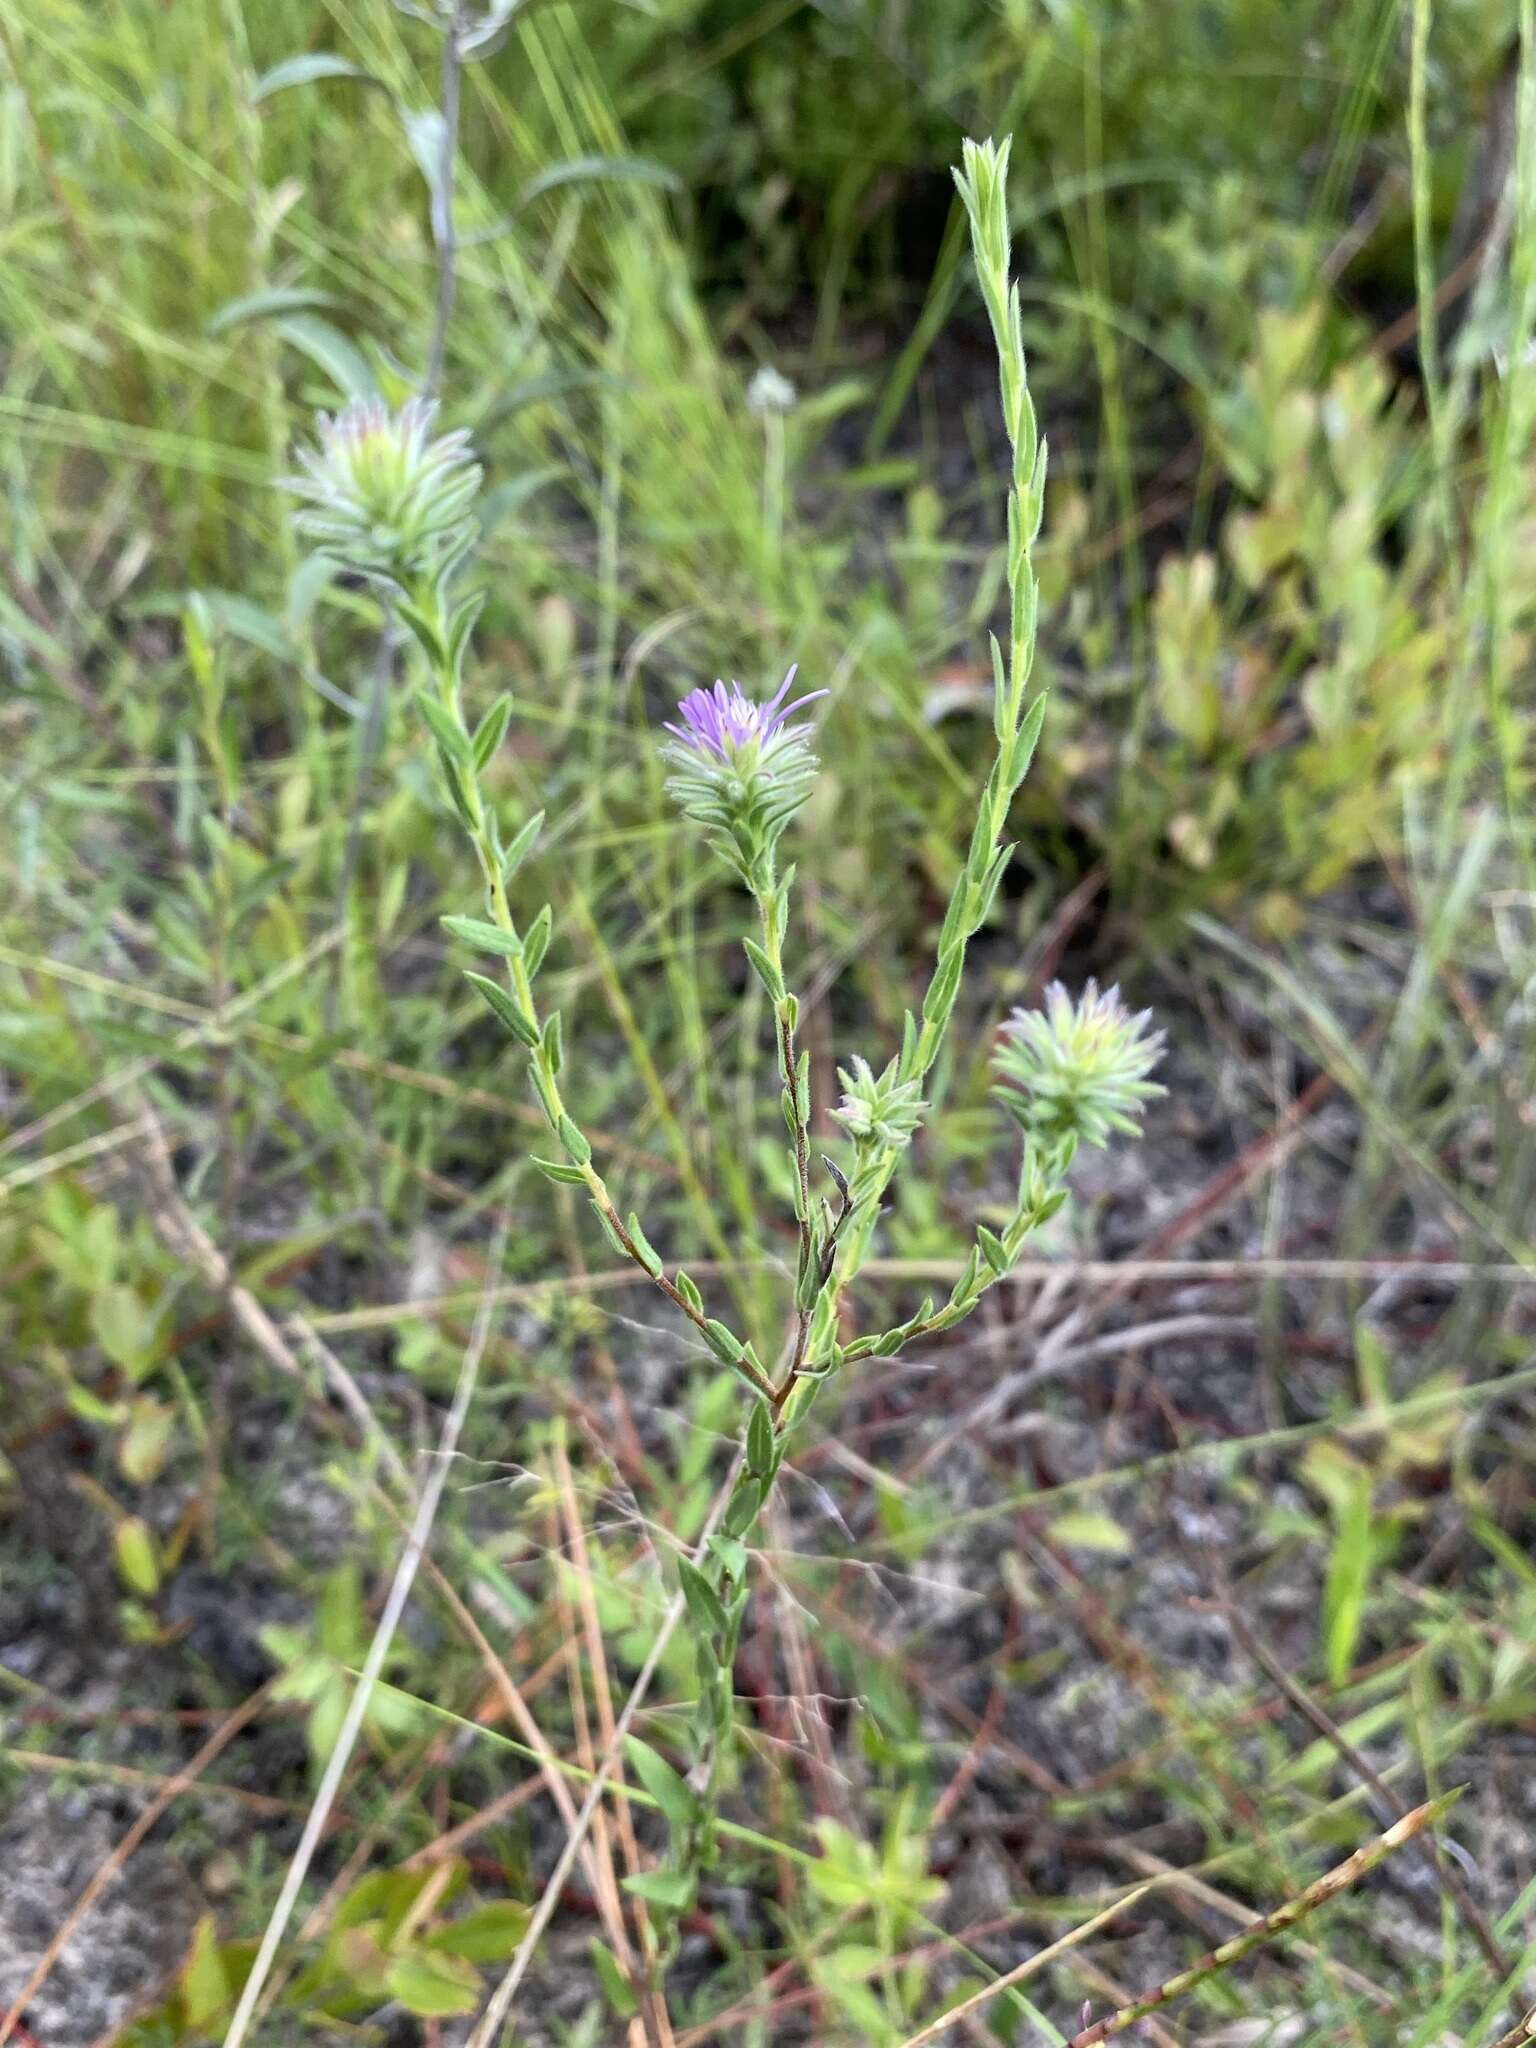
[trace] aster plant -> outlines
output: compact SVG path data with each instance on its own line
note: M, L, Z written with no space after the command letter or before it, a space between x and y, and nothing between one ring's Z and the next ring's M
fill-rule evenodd
M794 696L796 670L761 700L722 680L685 696L659 742L672 798L700 828L757 913L742 946L771 1003L798 1239L791 1309L770 1341L713 1317L691 1276L663 1261L636 1215L615 1200L565 1092L562 1015L541 1005L537 981L553 935L553 911L514 908L518 875L540 838L542 814L506 826L482 780L511 717L505 694L472 726L463 707L462 672L480 600L456 590L480 475L462 435L432 438L429 412L356 409L322 425L319 448L303 461L301 529L328 553L384 583L425 657L426 678L417 697L449 798L477 857L484 893L478 913L445 919L450 933L483 961L467 978L523 1051L551 1141L538 1169L584 1193L610 1243L690 1323L712 1355L743 1383L740 1435L726 1494L701 1548L677 1566L698 1655L686 1777L639 1744L630 1749L636 1770L674 1829L668 1864L629 1881L648 1906L664 1960L714 1849L713 1807L732 1732L734 1658L748 1598L752 1537L795 1431L822 1386L862 1358L889 1355L960 1322L1017 1261L1028 1236L1066 1200L1066 1176L1078 1144L1137 1134L1162 1039L1092 983L1077 1002L1053 987L1042 1010L1016 1012L999 1035L996 1093L1021 1134L1013 1205L1000 1230L981 1227L950 1295L889 1328L857 1329L849 1291L869 1254L890 1180L923 1131L935 1064L956 1010L969 942L987 920L1014 847L1005 838L1011 803L1029 767L1046 705L1031 683L1038 606L1033 550L1041 519L1047 462L1027 384L1018 294L1009 277L1008 145L966 143L957 181L999 358L1002 407L1012 455L1007 510L1008 636L991 640L994 755L920 1005L906 1017L899 1047L880 1066L856 1053L840 1071L842 1099L829 1110L844 1136L843 1159L814 1160L810 1066L796 1042L801 1007L786 978L795 868L780 865L780 845L813 790L818 767L810 712L825 690Z

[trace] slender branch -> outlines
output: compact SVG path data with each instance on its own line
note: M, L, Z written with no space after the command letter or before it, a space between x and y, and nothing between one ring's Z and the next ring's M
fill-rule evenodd
M1150 1888L1142 1885L1117 1899L1099 1913L1037 1951L1001 1977L975 1991L901 2044L901 2048L924 2048L987 2007L993 1999L1034 1976L1137 1904Z
M433 226L438 258L437 294L427 366L423 381L423 395L431 399L437 395L445 364L447 340L456 294L457 238L454 187L459 131L463 61L462 37L464 22L463 0L454 0L451 16L443 34L440 110L442 119L437 185L433 198Z
M976 271L998 353L1002 409L1012 457L1007 505L1007 581L1010 599L1007 660L993 637L995 755L980 804L968 854L954 887L919 1016L909 1015L898 1071L899 1081L920 1085L932 1069L955 1009L968 943L986 920L1012 849L1001 842L1011 803L1031 763L1045 708L1044 694L1027 695L1035 651L1039 595L1032 554L1043 511L1046 454L1029 392L1018 287L1011 282L1007 187L1009 145L978 147L968 142L956 181L969 217ZM832 1307L864 1262L880 1214L881 1198L901 1155L900 1147L885 1146L871 1162L867 1190L837 1267Z
M532 1064L535 1088L547 1121L573 1164L560 1175L580 1182L615 1245L698 1330L714 1354L738 1372L759 1394L771 1395L772 1383L748 1347L741 1344L668 1274L640 1231L636 1218L624 1221L601 1174L592 1161L592 1147L569 1112L559 1082L562 1054L558 1015L541 1020L523 938L513 916L507 890L504 851L481 791L478 773L460 773L445 759L461 820L477 854L493 926L503 937L507 980L520 1035ZM451 661L438 664L437 679L441 711L469 744ZM441 644L447 644L440 592L422 593L421 612Z
M1122 2033L1139 2020L1235 1964L1262 1945L1281 1934L1365 1876L1395 1850L1438 1822L1460 1795L1460 1788L1418 1807L1273 1912L1254 1921L1248 1928L1133 2002L1113 2012L1074 2035L1065 2048L1091 2048Z
M802 1075L795 1037L799 1011L798 999L784 988L781 919L771 888L757 891L764 950L771 974L782 992L774 1002L775 1033L784 1108L791 1135L796 1191L795 1205L798 1228L798 1254L796 1272L796 1328L787 1378L778 1389L769 1389L774 1405L778 1408L803 1363L812 1316L813 1297L808 1295L806 1281L816 1254L810 1181L809 1075Z
M1243 1647L1283 1695L1371 1789L1388 1813L1402 1818L1407 1810L1401 1798L1314 1698L1280 1663L1236 1604L1228 1599L1217 1606ZM1434 1876L1456 1905L1492 1971L1502 1980L1510 1976L1512 1967L1500 1949L1490 1925L1460 1877L1432 1839L1420 1837L1415 1846Z
M350 899L361 852L364 816L387 726L391 678L399 640L392 601L384 597L385 616L377 640L358 743L353 789L337 892L335 919L339 927L347 926ZM341 988L346 970L346 948L340 948L326 998L324 1017L327 1032L335 1028Z

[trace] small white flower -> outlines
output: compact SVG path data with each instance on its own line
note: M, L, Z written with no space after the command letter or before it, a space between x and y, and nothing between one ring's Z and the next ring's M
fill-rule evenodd
M791 410L796 402L797 394L794 384L772 365L764 364L758 368L747 387L746 402L748 408L755 416L782 415Z

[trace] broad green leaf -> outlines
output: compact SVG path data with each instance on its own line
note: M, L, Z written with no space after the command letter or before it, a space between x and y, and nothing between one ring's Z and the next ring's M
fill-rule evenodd
M212 1914L206 1914L199 1920L188 1957L183 1967L179 1988L187 2025L194 2030L203 2029L224 2010L230 2000L231 1990L218 1940L216 1921Z
M134 1379L141 1377L153 1360L157 1347L158 1315L145 1307L136 1290L125 1284L113 1284L93 1294L90 1311L92 1331L107 1356Z
M512 1035L531 1050L537 1048L539 1041L537 1028L516 1003L510 993L488 978L473 972L467 972L466 977L477 989L484 1000Z
M480 1975L469 1960L437 1950L416 1949L393 1960L387 1974L387 1991L417 2017L445 2017L474 2011L480 1995Z
M426 1945L434 1951L443 1951L477 1963L497 1963L512 1957L529 1920L530 1908L514 1900L489 1902L440 1927L430 1936Z
M117 1524L114 1534L114 1547L119 1575L130 1590L145 1597L152 1597L158 1590L160 1583L160 1569L155 1539L148 1525L138 1516L126 1516Z
M1132 1550L1132 1540L1124 1528L1109 1515L1089 1510L1075 1510L1063 1514L1049 1523L1048 1534L1054 1542L1113 1555L1126 1555Z
M695 1883L693 1875L686 1871L661 1869L635 1875L624 1879L624 1889L652 1904L674 1912L684 1912L693 1901Z
M694 1818L698 1809L698 1799L678 1772L655 1751L634 1735L626 1736L626 1751L636 1776L644 1788L656 1801L669 1820L680 1826L687 1826Z
M144 1485L158 1476L163 1469L175 1426L175 1413L173 1409L148 1397L138 1397L132 1404L127 1428L118 1444L117 1461L122 1474L133 1485Z

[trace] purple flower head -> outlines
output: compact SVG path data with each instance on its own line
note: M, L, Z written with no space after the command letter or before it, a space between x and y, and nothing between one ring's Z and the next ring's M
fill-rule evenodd
M810 693L791 704L784 703L798 670L792 664L774 697L761 705L748 698L734 679L729 687L718 679L711 690L698 688L680 701L679 709L684 725L667 722L665 728L685 747L728 764L747 746L767 744L784 731L788 719L803 707L829 694L824 690Z
M669 767L668 790L687 815L710 830L712 844L750 887L760 891L772 885L774 850L781 835L808 798L818 769L807 724L788 722L806 706L829 693L820 690L787 703L797 670L792 665L775 695L761 704L747 697L735 681L693 691L679 703L680 723L667 723L662 753Z

